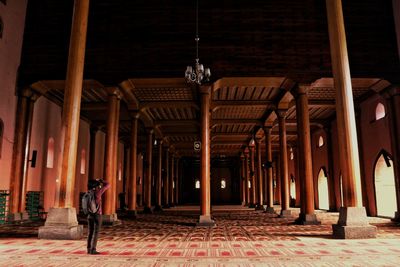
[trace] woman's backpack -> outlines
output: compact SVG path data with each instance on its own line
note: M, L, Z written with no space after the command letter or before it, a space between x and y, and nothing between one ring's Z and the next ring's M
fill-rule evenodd
M96 203L96 197L95 192L94 190L90 190L84 194L82 198L82 208L83 212L85 215L96 214L101 206Z

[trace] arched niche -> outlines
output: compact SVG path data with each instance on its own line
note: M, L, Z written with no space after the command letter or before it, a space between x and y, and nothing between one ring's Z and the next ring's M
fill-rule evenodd
M324 210L329 210L329 197L328 178L326 172L324 168L321 168L318 175L318 197L319 209Z
M386 151L379 152L379 154L374 167L374 178L375 194L377 213L378 216L393 217L397 209L396 202L397 204L396 192L395 179L392 159Z

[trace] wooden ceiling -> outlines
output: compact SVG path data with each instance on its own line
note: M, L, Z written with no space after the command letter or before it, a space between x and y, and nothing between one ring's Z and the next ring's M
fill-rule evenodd
M292 146L296 146L297 135L296 114L293 96L290 92L298 85L291 80L284 77L231 77L218 80L212 84L211 117L211 143L213 155L237 156L249 142L253 136L262 140L265 136L262 127L266 125L272 126L272 138L274 149L278 149L279 140L275 110L283 105L287 110L287 141ZM146 137L145 128L155 129L156 138L162 139L181 156L191 156L196 155L193 150L193 142L200 139L200 108L196 90L185 83L184 78L146 78L144 79L129 79L121 83L119 87L123 94L120 116L120 137L124 142L129 142L132 117L132 111L138 112L142 123L140 128L139 137L140 149L145 150L144 146ZM313 83L299 86L307 87L309 99L309 107L311 127L315 129L328 126L335 115L333 78L321 78ZM95 126L104 129L107 118L107 88L95 80L85 80L83 85L82 102L82 116ZM356 102L375 92L382 90L391 84L385 80L377 79L353 79L354 93L354 98ZM33 83L31 87L59 105L63 103L64 81L56 80L46 80Z
M296 112L290 92L296 85L305 86L308 90L311 124L313 128L321 127L334 117L335 111L334 101L335 93L333 85L325 2L321 0L277 0L221 1L199 0L200 62L211 68L212 75L210 83L212 87L211 121L212 155L237 155L254 133L259 138L263 138L262 126L267 123L276 125L274 109L283 104L289 108L287 116L288 143L296 144ZM156 138L162 138L181 155L193 156L193 141L199 140L199 97L196 89L186 84L183 78L186 66L194 64L195 52L194 32L195 28L195 1L135 0L91 0L90 8L82 101L82 116L95 125L104 125L107 117L107 87L119 87L123 93L120 117L120 138L126 142L129 136L132 110L139 111L141 123L139 141L140 149L144 149L146 127L155 128ZM399 58L396 41L391 0L352 0L343 2L350 63L355 101L360 101L372 93L386 87L391 83L400 83ZM22 56L18 82L19 87L31 86L58 104L62 104L67 60L73 0L30 0L28 4ZM273 127L274 148L278 145L277 127Z

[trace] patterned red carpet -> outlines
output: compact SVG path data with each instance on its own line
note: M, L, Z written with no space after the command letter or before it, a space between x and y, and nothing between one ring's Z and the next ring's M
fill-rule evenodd
M185 211L177 209L172 209L161 214L141 215L134 221L122 220L121 226L103 226L98 248L103 253L98 256L87 255L85 241L37 240L37 225L0 226L0 266L167 266L399 266L400 258L400 227L385 219L371 218L371 223L378 225L378 238L366 240L336 240L331 237L331 223L337 220L337 213L317 213L322 222L321 226L300 226L292 224L293 220L288 220L250 210L214 211L217 226L212 228L195 226L198 216L196 211Z

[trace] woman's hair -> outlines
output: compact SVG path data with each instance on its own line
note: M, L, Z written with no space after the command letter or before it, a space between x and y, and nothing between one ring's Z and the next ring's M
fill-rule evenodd
M99 181L95 180L88 180L88 184L87 186L88 190L90 190L94 189L100 185L101 183Z

